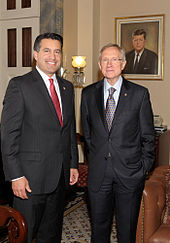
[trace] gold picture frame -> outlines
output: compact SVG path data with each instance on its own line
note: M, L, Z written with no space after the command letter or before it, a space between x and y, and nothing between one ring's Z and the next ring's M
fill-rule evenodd
M131 51L131 53L133 49L132 40L132 34L135 30L140 29L144 29L146 32L146 39L145 48L151 50L151 53L152 52L156 53L157 57L157 68L156 73L151 74L143 73L139 74L129 73L125 71L124 75L126 79L145 80L163 80L163 73L164 51L164 27L165 17L164 13L159 15L148 15L144 16L122 17L116 17L115 20L115 42L119 45L124 48L126 54Z

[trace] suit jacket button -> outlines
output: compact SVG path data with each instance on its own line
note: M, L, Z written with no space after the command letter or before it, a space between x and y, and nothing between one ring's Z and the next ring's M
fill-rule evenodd
M109 151L108 156L108 158L111 158L111 153Z

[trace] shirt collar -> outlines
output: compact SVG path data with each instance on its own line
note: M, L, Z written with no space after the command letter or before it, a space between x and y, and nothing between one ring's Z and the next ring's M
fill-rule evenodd
M43 72L40 68L36 66L37 71L39 72L43 80L49 80L51 78L55 81L56 81L56 75L54 74L53 73L52 77L49 77L48 75Z
M121 88L122 84L123 81L122 76L120 76L117 82L112 86L109 84L106 78L104 78L104 92L107 92L110 87L114 87L116 90L117 91L119 92Z
M140 53L137 53L135 50L135 56L137 56L137 54L139 54L139 56L140 58L142 54L144 50L144 48Z

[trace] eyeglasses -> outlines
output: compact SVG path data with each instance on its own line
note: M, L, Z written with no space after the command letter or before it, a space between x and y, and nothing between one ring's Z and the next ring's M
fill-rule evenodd
M122 60L121 58L113 58L111 59L105 58L100 61L104 64L112 63L110 64L117 64L123 61Z

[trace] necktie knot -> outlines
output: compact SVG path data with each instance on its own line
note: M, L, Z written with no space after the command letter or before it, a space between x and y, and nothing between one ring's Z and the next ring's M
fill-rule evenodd
M137 53L136 56L136 60L138 63L139 59L139 53Z
M116 90L116 89L112 87L108 89L109 93L109 97L112 97L114 93Z
M53 85L53 79L51 78L49 80L51 85L52 83Z

